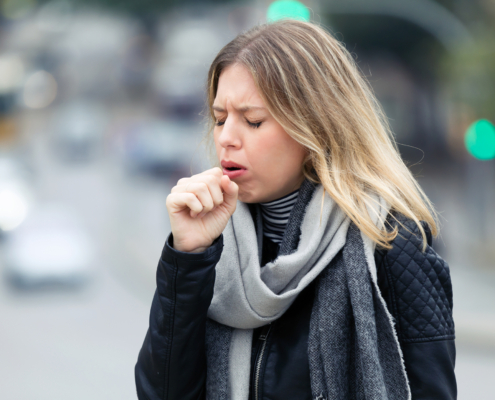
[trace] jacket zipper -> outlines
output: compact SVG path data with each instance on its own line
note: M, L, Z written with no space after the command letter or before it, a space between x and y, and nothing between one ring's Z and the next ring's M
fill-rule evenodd
M255 400L259 400L259 381L261 366L265 349L267 342L267 338L271 328L271 323L264 328L258 339L263 341L263 344L256 364L255 377Z

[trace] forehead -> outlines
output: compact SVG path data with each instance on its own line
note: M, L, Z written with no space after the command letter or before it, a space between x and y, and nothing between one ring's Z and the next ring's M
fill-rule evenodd
M227 101L237 108L248 104L252 106L264 107L264 102L259 94L252 76L249 70L245 67L239 64L235 64L228 67L221 72L219 79L216 97L214 103L215 106L225 107Z

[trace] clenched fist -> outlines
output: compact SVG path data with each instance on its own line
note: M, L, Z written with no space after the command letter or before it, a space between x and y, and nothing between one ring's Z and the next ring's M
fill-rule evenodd
M185 252L197 253L206 250L223 231L236 208L238 193L238 185L222 172L220 168L216 167L191 177L180 179L172 189L167 198L166 204L170 220L173 237L173 245L174 249Z

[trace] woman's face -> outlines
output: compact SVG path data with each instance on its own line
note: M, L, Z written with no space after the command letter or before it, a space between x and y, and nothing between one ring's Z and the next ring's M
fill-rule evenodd
M258 92L251 74L244 66L234 64L221 72L218 85L217 93L213 106L216 122L214 130L214 139L218 158L223 168L223 172L239 185L239 200L246 203L267 202L281 197L299 188L304 179L301 167L306 154L304 147L291 138L269 112ZM234 163L243 168L236 170L229 170L232 166L228 162Z

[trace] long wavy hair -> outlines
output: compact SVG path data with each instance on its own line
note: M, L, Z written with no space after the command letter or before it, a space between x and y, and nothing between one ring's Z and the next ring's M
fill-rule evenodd
M216 96L220 74L230 65L237 64L244 66L251 72L258 90L269 111L290 136L307 149L308 154L301 168L306 178L322 186L358 228L378 245L389 250L392 246L388 243L397 236L398 227L388 231L383 220L379 226L374 224L368 209L374 210L377 202L375 194L381 195L391 207L390 212L396 211L411 219L417 224L423 238L423 252L427 245L426 235L420 221L427 222L434 236L438 235L437 222L438 217L433 206L402 159L385 115L370 86L357 67L353 58L343 45L324 29L312 23L287 19L268 24L259 25L238 36L220 50L210 67L207 80L208 112L209 127L207 137L210 147L213 142L212 135L215 119L212 106ZM212 157L215 165L219 165L217 157Z

